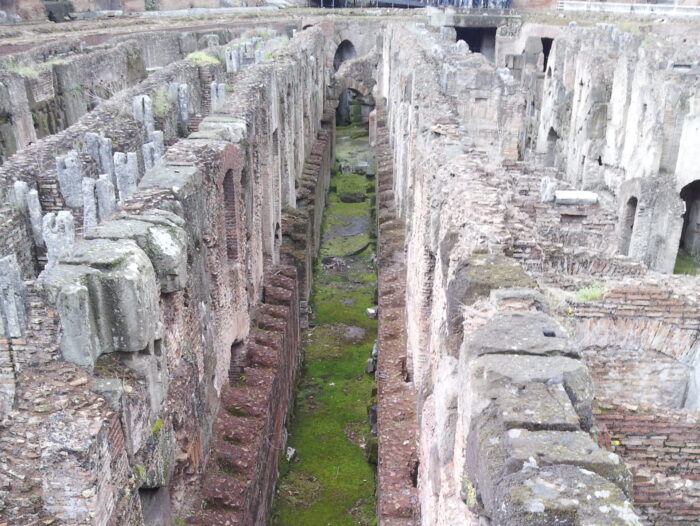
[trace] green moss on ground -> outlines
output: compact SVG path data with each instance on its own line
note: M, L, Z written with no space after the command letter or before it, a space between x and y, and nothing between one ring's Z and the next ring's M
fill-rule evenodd
M375 475L374 468L367 460L370 440L367 419L367 406L371 399L374 379L363 372L377 333L377 322L366 317L365 309L373 305L377 277L371 263L371 249L351 257L344 256L368 243L370 239L368 231L352 235L342 235L342 229L349 226L353 219L370 215L370 200L359 203L341 203L337 193L350 187L364 190L367 182L363 176L334 174L332 179L334 190L329 196L323 224L324 237L314 275L314 283L310 300L315 327L307 332L304 339L304 371L298 387L294 420L290 430L289 447L295 448L297 457L288 463L284 460L271 520L273 526L376 526ZM366 332L360 340L348 340L348 326L361 327ZM320 261L329 257L342 257L343 265L325 267ZM366 139L362 147L367 150Z
M700 267L700 262L686 251L683 249L679 249L674 269L674 274L697 275Z

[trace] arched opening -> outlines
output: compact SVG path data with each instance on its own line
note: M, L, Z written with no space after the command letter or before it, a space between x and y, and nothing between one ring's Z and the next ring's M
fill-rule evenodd
M237 200L234 183L233 170L227 170L223 183L224 201L224 214L226 233L226 247L228 260L232 262L237 260L238 256L238 223Z
M555 166L556 152L556 148L559 137L555 130L550 127L547 137L547 149L545 162L546 166L551 167Z
M549 57L552 46L554 39L545 37L542 37L541 40L544 58L543 68L542 72L546 72L549 61ZM551 77L551 71L550 74Z
M697 274L700 258L700 180L696 180L681 189L680 196L685 204L685 212L683 216L683 225L678 254L674 273Z
M634 229L634 225L637 211L638 201L637 197L630 197L625 207L622 226L620 252L624 255L629 255L629 251Z
M483 54L489 60L493 62L495 57L496 31L497 27L455 27L456 33L456 41L465 41L469 47L470 51Z
M346 61L357 57L357 53L353 44L348 40L343 40L339 45L335 53L333 63L334 70L337 71L340 67L342 63Z

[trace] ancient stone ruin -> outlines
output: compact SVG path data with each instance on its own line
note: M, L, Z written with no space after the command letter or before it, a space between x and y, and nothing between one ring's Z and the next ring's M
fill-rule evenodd
M700 525L700 21L695 3L471 2L436 7L412 0L391 3L291 2L79 2L18 0L4 4L0 30L0 526L328 526L634 526Z

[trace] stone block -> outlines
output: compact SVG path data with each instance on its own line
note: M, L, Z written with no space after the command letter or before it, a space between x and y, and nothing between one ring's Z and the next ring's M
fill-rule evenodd
M158 318L158 290L155 272L149 259L133 240L116 241L96 239L84 241L76 246L70 257L64 257L60 263L46 270L40 275L39 286L56 305L63 330L60 347L65 360L90 369L101 354L115 352L137 352L146 348L154 340Z
M576 466L561 465L544 467L540 469L534 467L528 468L506 478L498 486L495 501L509 504L505 506L497 506L494 511L493 524L513 526L549 526L555 524L569 524L619 526L641 526L641 522L623 493L617 486L595 473Z
M83 196L83 230L85 234L97 226L98 222L98 210L96 194L96 183L95 179L85 177L83 180L82 188Z
M111 216L116 211L117 207L116 201L115 188L112 182L112 177L107 174L101 174L96 182L95 190L96 194L98 209L98 216L100 221L103 221Z
M116 183L119 194L119 202L122 204L133 195L137 187L139 176L137 157L135 153L130 152L128 153L116 152L114 155L115 173Z
M550 203L555 201L556 192L557 186L557 181L546 176L541 179L540 186L540 202L545 203Z
M57 264L58 261L71 252L75 241L75 235L74 220L72 214L66 211L47 213L43 218L42 229L42 236L46 245L47 251L47 268Z
M23 337L26 326L26 289L22 280L20 269L15 254L0 258L0 339Z
M597 193L588 191L559 190L555 191L554 200L557 205L593 205L597 204L599 199Z
M545 356L558 356L579 357L580 355L571 342L566 331L562 325L546 314L534 312L513 312L499 314L466 338L462 348L461 352L470 356L480 356L486 354L521 354Z
M45 245L43 237L43 227L42 210L39 199L37 190L33 189L28 191L26 195L27 205L27 209L33 237L35 244L40 247Z
M68 154L56 158L57 175L60 191L67 206L76 208L82 206L82 184L83 174L82 163L77 151L71 150Z
M89 132L85 134L85 143L87 152L93 160L95 160L101 173L105 173L111 176L114 176L114 167L112 147L112 140L108 138L102 137L96 133Z
M134 98L132 102L133 113L135 118L144 125L146 132L147 140L152 140L155 129L155 123L151 97L147 95L141 95Z
M182 226L184 221L174 214L162 211L161 215L128 216L112 220L104 223L86 235L86 239L107 239L112 240L133 239L148 256L155 270L162 292L167 293L183 289L186 284L187 274L187 235Z

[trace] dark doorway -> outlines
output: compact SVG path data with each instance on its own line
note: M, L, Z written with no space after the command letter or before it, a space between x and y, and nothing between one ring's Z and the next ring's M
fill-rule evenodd
M488 60L493 62L495 57L496 27L455 27L456 31L456 40L459 41L461 40L466 42L472 52L483 54Z
M357 54L354 45L348 40L343 40L339 45L335 53L333 62L334 70L337 71L342 63L350 59L356 58Z
M550 128L547 138L547 146L546 161L545 159L546 166L551 167L555 166L556 156L556 149L559 136L553 128Z
M543 69L542 71L545 72L547 71L548 62L550 53L554 39L545 37L541 37L544 58Z
M143 488L139 489L139 493L144 523L150 526L170 526L175 523L172 514L169 493L167 487L158 487L156 488Z
M638 203L638 199L635 197L630 197L626 204L623 219L621 237L621 243L620 252L624 255L629 255L629 251L634 229L634 225L635 221Z
M695 258L700 257L700 180L691 183L684 187L680 192L680 196L685 202L685 206L686 210L683 217L683 229L680 244L680 248L684 249L688 254Z

